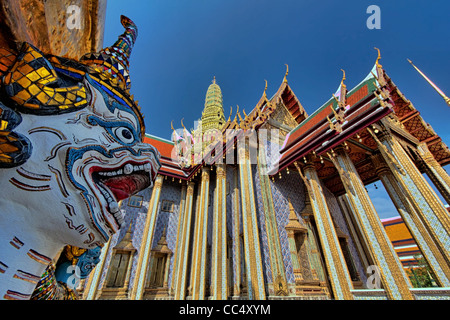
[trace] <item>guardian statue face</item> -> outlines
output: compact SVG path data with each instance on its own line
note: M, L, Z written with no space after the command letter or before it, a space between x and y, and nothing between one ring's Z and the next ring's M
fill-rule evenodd
M62 243L85 248L92 248L107 241L110 236L119 230L124 220L123 214L119 208L120 201L152 185L160 166L160 155L154 147L142 142L145 131L143 117L137 104L129 93L128 56L138 30L129 19L122 17L122 23L127 30L113 46L98 53L85 55L80 62L53 56L46 56L32 45L24 43L18 55L0 49L0 66L2 74L0 104L0 189L2 193L4 210L26 207L29 211L26 223L42 234Z

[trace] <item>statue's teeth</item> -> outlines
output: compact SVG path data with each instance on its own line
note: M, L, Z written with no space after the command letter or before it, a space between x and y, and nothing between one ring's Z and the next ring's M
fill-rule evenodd
M130 164L126 164L124 167L124 173L127 174L131 174L133 171L133 166Z
M112 198L110 203L109 201L109 206L110 212L114 214L119 212L119 206L117 202L112 200Z
M144 166L144 170L147 172L150 172L151 171L151 167L150 163L146 163Z

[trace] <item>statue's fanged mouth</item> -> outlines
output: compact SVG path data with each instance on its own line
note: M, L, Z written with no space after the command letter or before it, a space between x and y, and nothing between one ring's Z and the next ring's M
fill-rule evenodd
M132 162L128 162L118 168L104 168L97 166L95 166L90 169L92 180L105 199L108 205L108 210L112 215L119 226L123 223L123 216L119 209L119 201L123 200L150 186L156 175L155 168L148 162L142 163Z

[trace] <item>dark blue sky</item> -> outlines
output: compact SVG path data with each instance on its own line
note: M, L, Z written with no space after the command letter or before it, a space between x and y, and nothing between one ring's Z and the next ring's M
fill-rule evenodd
M309 115L327 101L336 90L342 77L341 69L346 70L348 90L358 84L370 71L377 56L374 46L381 49L381 63L394 82L449 146L450 142L450 109L443 100L418 74L406 60L410 59L450 97L450 41L450 0L420 1L386 1L284 0L130 0L126 1L108 0L105 28L104 46L110 46L123 31L120 21L120 14L127 15L138 25L139 33L130 61L131 91L139 102L146 117L146 132L169 140L171 133L170 124L173 119L175 128L179 128L182 117L187 128L192 128L203 110L206 91L214 75L222 90L225 113L227 119L232 105L234 114L237 105L249 112L255 105L263 92L265 78L268 82L267 96L273 95L281 83L286 69L285 64L289 65L288 82ZM381 29L369 30L365 24L370 15L365 11L373 3L381 8Z

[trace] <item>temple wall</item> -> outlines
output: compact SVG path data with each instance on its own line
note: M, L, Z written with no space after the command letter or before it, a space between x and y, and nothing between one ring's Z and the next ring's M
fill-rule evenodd
M164 228L166 228L166 240L169 248L172 252L170 259L169 273L168 286L171 287L173 265L174 261L174 255L176 247L177 233L179 215L181 196L181 184L173 184L163 183L158 212L152 244L152 248L155 248L163 233ZM173 212L163 211L161 209L161 204L164 200L173 202Z
M275 182L270 181L278 228L278 233L280 238L280 242L282 250L283 261L285 266L286 276L287 283L295 283L294 275L289 246L287 233L285 227L288 223L289 219L289 207L288 200L289 198L300 223L307 228L300 214L305 206L305 195L304 186L298 173L291 171L289 175L284 174L281 179L275 177Z
M169 248L174 254L175 250L178 224L179 211L181 196L181 188L174 184L163 183L160 200L158 206L158 211L153 238L152 243L154 249L162 234L166 226L166 239ZM136 194L143 197L142 206L138 208L132 206L128 206L129 199L124 200L121 209L126 211L125 222L128 227L132 220L131 232L132 236L132 243L136 251L133 257L130 276L129 289L131 291L133 285L140 248L144 232L145 221L147 216L148 207L153 189L151 187ZM105 265L100 280L98 289L102 288L107 275L108 268L111 260L111 254L115 245L119 243L129 227L122 228L120 232L114 235L111 239L111 245L106 256ZM164 200L173 202L173 212L161 211L161 205ZM172 254L169 269L169 288L172 280L173 260L173 256Z
M144 229L145 221L147 215L148 207L152 192L151 187L138 193L137 195L142 196L142 204L140 208L128 206L129 198L123 201L121 209L122 211L126 211L125 222L126 228L122 228L120 232L115 234L111 239L111 244L105 259L105 263L99 283L98 289L101 289L105 280L111 259L111 254L115 245L118 244L125 234L131 221L132 225L131 228L132 240L132 244L137 250L133 258L130 279L130 286L132 285L135 273L136 265Z

